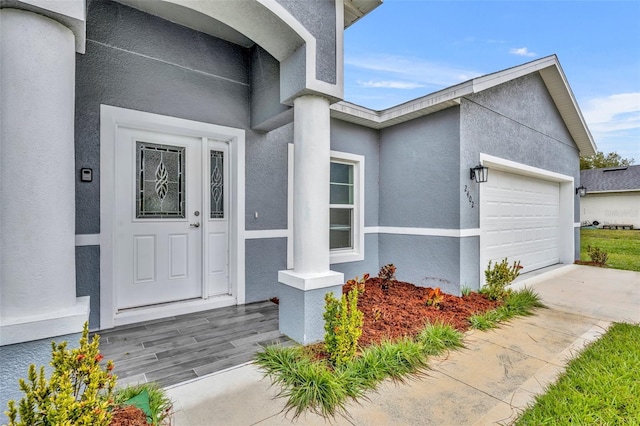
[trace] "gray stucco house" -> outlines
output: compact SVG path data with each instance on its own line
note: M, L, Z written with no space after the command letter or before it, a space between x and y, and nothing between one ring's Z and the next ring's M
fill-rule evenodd
M580 217L583 225L592 224L597 221L599 227L632 227L640 230L640 165L631 165L633 166L584 170L580 173L581 185L587 189L587 193L580 201Z
M487 261L507 256L522 261L524 272L579 258L579 204L575 190L579 177L579 155L592 155L596 148L557 58L552 56L477 78L384 111L374 111L343 101L343 30L379 5L381 0L269 0L207 1L171 0L17 0L0 2L2 119L0 153L0 346L3 404L28 363L48 361L50 340L74 340L87 318L93 330L184 313L280 297L280 330L302 343L322 338L323 294L338 291L344 280L394 262L400 279L457 293L462 286L479 288ZM470 178L470 169L478 165L489 168L488 181L481 184Z

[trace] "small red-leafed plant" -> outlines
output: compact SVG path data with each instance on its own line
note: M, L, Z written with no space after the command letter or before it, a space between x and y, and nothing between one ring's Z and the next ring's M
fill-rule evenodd
M426 305L435 307L436 309L440 309L440 305L444 298L444 295L439 287L434 288L436 289L432 289L428 292L426 300Z
M380 270L378 274L378 278L382 280L381 286L382 290L388 290L390 284L396 280L395 274L396 272L396 268L394 264L388 264L383 266Z
M359 295L363 294L365 290L365 285L366 281L370 278L370 274L366 273L361 279L357 275L355 279L351 279L346 282L346 287L350 292L351 290L352 289L356 289Z
M112 415L111 411L114 405L113 392L117 378L112 374L113 362L109 360L103 368L100 364L104 357L99 352L99 336L95 335L90 343L88 336L88 323L85 323L79 347L74 349L67 349L67 341L57 345L52 341L52 375L47 382L43 366L38 375L34 364L29 367L27 380L20 379L20 388L25 394L16 407L15 401L9 401L7 415L9 419L9 426L36 425L91 425L106 426L110 424Z

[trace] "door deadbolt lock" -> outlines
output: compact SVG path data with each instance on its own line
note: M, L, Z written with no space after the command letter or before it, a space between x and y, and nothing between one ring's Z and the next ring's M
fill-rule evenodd
M194 214L194 216L198 217L200 214L200 212L199 211L195 211Z

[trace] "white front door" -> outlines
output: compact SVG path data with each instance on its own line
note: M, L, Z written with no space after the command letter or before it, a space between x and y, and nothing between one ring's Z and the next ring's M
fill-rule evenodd
M224 191L229 175L223 163L228 144L203 138L176 135L120 127L116 139L115 278L118 310L229 293L228 276L228 207Z

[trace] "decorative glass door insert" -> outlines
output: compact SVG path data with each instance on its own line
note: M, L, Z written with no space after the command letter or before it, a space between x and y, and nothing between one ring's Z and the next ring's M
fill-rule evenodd
M185 147L168 145L162 145L145 142L136 141L136 219L185 218Z
M210 150L210 192L210 219L223 219L225 214L224 207L224 151Z

